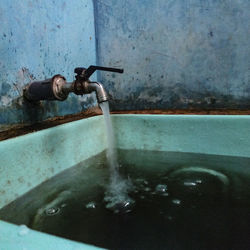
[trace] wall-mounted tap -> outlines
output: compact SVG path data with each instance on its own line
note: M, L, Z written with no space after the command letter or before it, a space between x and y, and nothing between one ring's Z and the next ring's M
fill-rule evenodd
M91 65L87 68L75 68L74 72L76 73L76 80L72 82L66 82L66 79L60 75L56 75L49 79L42 81L36 81L31 83L26 86L23 91L24 97L28 100L32 102L36 102L42 100L55 100L64 101L68 96L71 91L77 95L88 94L95 91L98 103L104 102L108 100L107 94L104 88L101 83L95 82L90 82L89 78L96 70L100 70L121 73L123 73L123 69L112 68L96 66Z

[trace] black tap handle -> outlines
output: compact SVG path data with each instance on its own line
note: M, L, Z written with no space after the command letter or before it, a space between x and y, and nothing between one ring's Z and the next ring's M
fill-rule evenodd
M82 75L86 70L86 68L82 67L78 67L74 69L74 73L76 73L78 75Z
M119 73L123 73L124 71L123 69L113 68L97 66L92 65L87 68L87 69L82 67L76 68L74 69L74 73L76 73L78 75L83 75L81 76L87 80L96 70L98 70L107 71Z

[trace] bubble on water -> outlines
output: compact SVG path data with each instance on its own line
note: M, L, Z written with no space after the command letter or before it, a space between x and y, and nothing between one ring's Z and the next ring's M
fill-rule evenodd
M197 185L197 183L192 181L186 181L182 184L184 184L184 186L191 187L193 187Z
M26 225L21 225L19 226L19 230L18 234L19 236L23 236L28 234L30 230Z
M168 190L167 185L163 184L159 184L155 187L155 191L158 193L164 193Z
M140 196L141 199L145 199L145 196L143 195Z
M88 209L91 208L92 209L96 208L96 203L94 202L89 202L88 205L87 203L85 207Z
M50 207L52 208L47 208L45 211L46 215L53 216L59 213L60 212L60 208L56 207Z
M180 205L181 204L181 200L177 199L173 199L172 202L172 203L176 205Z
M134 204L135 203L134 200L130 199L129 200L121 201L115 201L112 203L107 204L106 207L107 208L111 210L115 213L117 214L120 213L127 213L131 212Z
M71 196L72 192L68 190L64 190L64 191L55 194L50 202L39 208L36 212L30 225L30 227L34 229L41 230L42 225L47 217L48 216L53 216L59 213L61 209L67 205L66 201L67 201L70 196Z
M62 205L61 203L61 208L63 208L67 206L66 202L65 204L64 202Z
M197 184L201 184L202 182L202 180L198 179L199 180L195 180L195 181Z

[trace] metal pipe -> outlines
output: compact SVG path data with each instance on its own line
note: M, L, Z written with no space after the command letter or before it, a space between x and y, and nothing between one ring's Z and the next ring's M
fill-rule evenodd
M98 82L89 82L88 85L88 90L89 88L90 92L95 91L97 100L98 102L99 103L104 102L109 100L107 99L109 99L107 94L102 84Z
M36 81L31 83L24 87L23 91L24 97L28 100L32 102L36 102L42 100L57 100L62 101L66 99L69 93L65 93L61 91L63 86L67 83L64 77L60 75L56 75L51 78L43 81Z
M95 91L98 104L103 102L108 101L108 96L102 84L98 82L93 82L89 81L89 77L97 70L102 70L106 71L119 73L123 73L123 69L95 66L92 65L87 68L75 68L74 72L76 73L76 80L72 82L66 82L66 79L60 75L56 75L49 79L43 81L39 81L33 82L26 86L23 91L23 94L26 99L32 102L36 102L42 100L58 100L62 101L67 99L68 95L72 92L78 95L88 94Z
M74 92L74 86L75 82L66 82L62 87L61 91L67 95L72 92Z

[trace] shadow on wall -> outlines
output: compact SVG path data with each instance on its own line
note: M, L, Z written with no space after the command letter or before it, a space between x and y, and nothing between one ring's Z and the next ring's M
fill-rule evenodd
M104 77L103 80L107 86L109 86L109 92L113 93L113 96L111 96L110 105L113 110L133 110L156 109L188 109L204 110L225 109L235 109L248 110L250 107L250 98L246 97L240 98L236 98L231 94L223 94L213 91L205 91L205 90L201 92L192 90L182 87L184 84L179 83L175 84L178 86L161 86L163 85L148 87L137 88L134 92L127 94L126 98L117 98L117 88L113 87L110 88L110 86L115 86L115 82L110 81Z
M83 97L72 96L63 102L56 101L44 102L46 101L35 103L31 103L27 101L21 97L15 98L17 99L12 100L11 105L6 107L0 107L0 120L1 122L0 127L0 131L5 130L12 127L12 125L17 124L31 124L42 121L49 118L57 116L62 116L66 114L72 114L77 113L77 111L85 110L94 106L97 105L95 94L92 94L83 96Z

